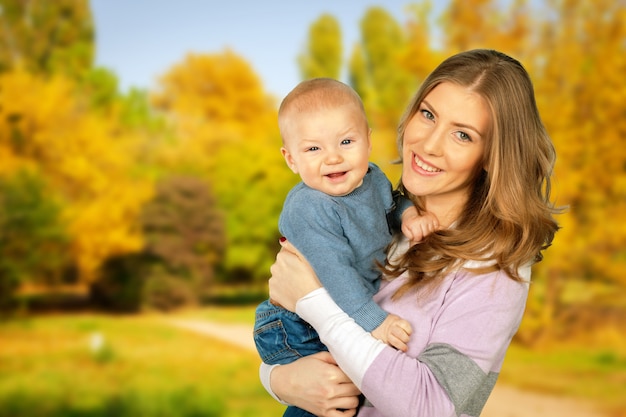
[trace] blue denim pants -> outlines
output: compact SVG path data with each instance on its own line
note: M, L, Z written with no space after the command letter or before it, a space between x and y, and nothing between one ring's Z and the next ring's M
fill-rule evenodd
M316 331L296 314L273 304L266 300L257 307L255 315L254 338L257 350L264 363L271 364L286 364L308 355L327 350L326 346L322 344ZM302 409L289 405L282 417L316 417Z
M285 364L290 363L298 359L328 349L321 342L317 333L310 325L296 314L273 304L266 300L257 307L255 315L254 338L257 350L264 363L271 364Z

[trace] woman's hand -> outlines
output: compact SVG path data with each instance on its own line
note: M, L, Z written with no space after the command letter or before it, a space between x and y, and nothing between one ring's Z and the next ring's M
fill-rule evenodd
M271 277L269 280L269 293L271 301L295 313L295 306L298 300L316 289L322 287L313 269L301 253L290 243L282 237L280 242L282 247L278 254L275 263L270 267Z
M328 352L320 352L315 354L301 358L292 363L274 368L270 378L272 391L283 401L308 411L317 416L324 417L350 417L356 414L359 401L358 396L361 392L341 370Z

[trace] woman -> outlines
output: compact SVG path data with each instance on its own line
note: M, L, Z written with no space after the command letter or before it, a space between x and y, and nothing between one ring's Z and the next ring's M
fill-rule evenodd
M449 57L430 74L411 102L400 123L398 141L403 167L400 190L414 202L418 210L435 213L442 228L417 245L399 244L383 269L387 278L375 299L384 309L409 321L414 329L407 352L398 351L372 338L341 311L321 286L311 267L289 242L282 241L283 248L271 270L270 297L298 314L316 329L331 353L314 355L274 369L262 365L262 379L278 398L322 416L353 416L357 411L357 392L362 392L367 400L358 410L358 416L478 416L495 384L507 348L521 321L526 302L531 264L542 259L541 251L549 246L558 228L553 216L557 211L549 200L550 182L555 156L554 149L539 116L529 75L519 62L495 50L474 50Z

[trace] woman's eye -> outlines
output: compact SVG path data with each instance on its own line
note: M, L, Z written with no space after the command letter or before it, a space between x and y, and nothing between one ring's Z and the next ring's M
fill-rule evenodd
M434 115L429 111L425 109L421 109L420 111L425 118L431 120L435 119L434 118Z
M456 133L456 134L459 139L464 142L471 142L472 140L472 138L467 134L464 132L460 131Z

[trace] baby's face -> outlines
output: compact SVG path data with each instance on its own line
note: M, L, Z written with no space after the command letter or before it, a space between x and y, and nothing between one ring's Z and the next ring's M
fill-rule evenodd
M349 104L330 109L320 109L307 113L297 115L287 123L283 134L285 143L282 152L288 165L294 173L299 174L303 182L310 187L330 195L337 196L347 195L362 184L363 178L367 172L371 149L369 129L362 113Z

